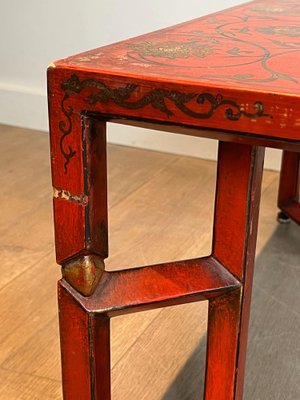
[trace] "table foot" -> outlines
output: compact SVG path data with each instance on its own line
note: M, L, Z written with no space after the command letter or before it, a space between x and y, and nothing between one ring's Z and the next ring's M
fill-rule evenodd
M280 211L279 213L278 211L277 217L277 221L281 224L290 224L291 222L291 218L282 211Z

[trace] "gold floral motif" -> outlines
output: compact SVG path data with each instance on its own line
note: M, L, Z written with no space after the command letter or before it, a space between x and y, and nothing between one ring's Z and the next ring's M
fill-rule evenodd
M256 30L258 31L265 34L283 36L295 37L299 37L300 35L300 26L298 25L294 25L292 26L275 26L271 27L259 28Z
M257 12L261 12L265 14L267 13L276 14L284 14L282 15L289 14L300 13L300 9L293 9L280 6L264 6L260 5L262 6L256 6L251 8L252 11Z
M133 50L141 55L173 59L180 58L188 58L192 56L203 58L208 55L213 53L214 51L213 47L208 45L201 45L197 42L182 43L173 41L157 43L146 42L138 44L130 44L129 47Z
M103 56L103 52L96 52L98 53L82 55L77 57L72 58L71 62L69 63L74 64L75 64L79 62L82 63L87 63L92 62L99 59Z

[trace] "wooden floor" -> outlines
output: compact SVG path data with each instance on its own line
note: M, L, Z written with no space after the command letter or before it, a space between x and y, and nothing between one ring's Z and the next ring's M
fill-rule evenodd
M0 198L0 246L1 252L0 275L0 399L44 400L61 399L61 391L56 296L56 283L61 273L54 260L48 137L42 133L0 125L0 161L2 194ZM117 269L209 254L210 250L216 163L198 159L110 145L109 154L110 257L106 264L109 269ZM278 226L276 222L276 197L278 182L278 173L266 171L264 177L258 248L246 383L245 400L296 400L300 398L300 228L295 225ZM117 318L112 321L112 366L113 400L198 400L203 386L207 303L197 303Z

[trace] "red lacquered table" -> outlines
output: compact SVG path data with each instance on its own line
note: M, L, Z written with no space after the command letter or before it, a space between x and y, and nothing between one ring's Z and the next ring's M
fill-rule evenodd
M288 216L300 222L298 195L300 136L300 5L295 1L257 1L159 31L57 61L48 69L52 172L54 192L54 213L57 262L62 265L63 278L58 285L64 399L110 399L110 319L117 315L190 302L209 300L208 336L205 393L205 400L242 400L244 372L263 164L265 146L284 149L278 207L282 210L281 219ZM165 131L215 139L219 141L218 168L212 255L208 257L115 272L105 272L104 260L108 255L106 146L106 121L152 128Z

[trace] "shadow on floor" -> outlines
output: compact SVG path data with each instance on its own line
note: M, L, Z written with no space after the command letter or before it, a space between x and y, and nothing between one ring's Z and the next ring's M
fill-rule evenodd
M295 223L288 225L279 225L271 238L258 256L256 260L248 351L244 400L294 400L300 398L300 247L300 229ZM164 395L162 400L199 400L203 392L205 355L206 340L203 338L193 354Z

